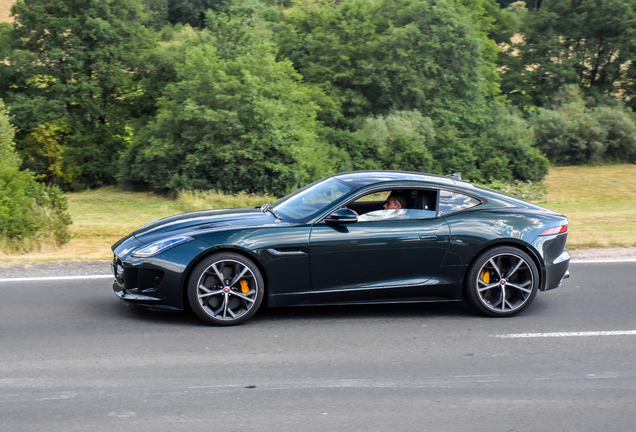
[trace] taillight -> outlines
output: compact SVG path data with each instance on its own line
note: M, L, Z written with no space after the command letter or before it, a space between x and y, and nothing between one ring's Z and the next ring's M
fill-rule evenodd
M567 224L561 226L549 228L543 231L539 236L543 236L559 234L568 232L568 225Z

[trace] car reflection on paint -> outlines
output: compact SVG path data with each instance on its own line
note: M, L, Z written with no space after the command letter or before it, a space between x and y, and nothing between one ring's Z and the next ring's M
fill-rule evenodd
M207 323L221 325L239 324L250 318L264 302L269 306L352 304L392 302L466 301L484 314L497 317L513 316L525 310L532 302L537 293L558 287L568 275L569 255L565 249L568 224L567 218L551 210L452 178L415 173L374 171L338 174L311 184L274 203L253 208L217 209L172 216L143 226L113 245L114 290L121 299L154 309L182 310L187 302L199 317ZM384 209L385 200L391 193L401 195L404 206L399 210Z

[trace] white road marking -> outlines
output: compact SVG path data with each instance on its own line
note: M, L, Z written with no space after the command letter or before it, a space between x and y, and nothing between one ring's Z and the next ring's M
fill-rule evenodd
M572 337L599 336L613 336L636 335L636 330L629 330L625 331L600 331L578 332L565 332L543 333L530 333L510 334L496 335L493 337L502 338L549 338Z
M636 259L599 259L595 260L570 260L570 264L597 263L635 263Z
M81 275L79 276L66 276L44 277L16 278L6 278L0 279L0 282L20 282L43 281L68 280L71 279L100 279L109 278L114 279L114 275Z

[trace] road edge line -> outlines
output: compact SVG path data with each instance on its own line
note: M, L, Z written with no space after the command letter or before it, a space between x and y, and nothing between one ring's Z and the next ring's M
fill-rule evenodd
M114 275L79 275L75 276L62 276L40 277L32 277L10 278L1 278L0 282L17 282L40 281L45 281L66 280L73 279L71 280L92 279L99 279L110 278L114 279Z

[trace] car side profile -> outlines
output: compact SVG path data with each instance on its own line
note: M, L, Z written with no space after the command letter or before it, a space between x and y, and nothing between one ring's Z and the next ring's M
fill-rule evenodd
M263 302L271 307L310 305L448 301L466 300L481 313L496 317L510 317L525 310L539 292L557 288L567 276L570 257L565 248L568 228L568 218L546 208L450 177L395 171L362 171L334 175L311 184L271 204L250 208L207 210L168 217L139 228L113 245L114 292L123 300L154 309L183 310L187 302L204 322L217 325L239 324L253 316ZM399 194L404 205L397 209L385 209L390 194Z

